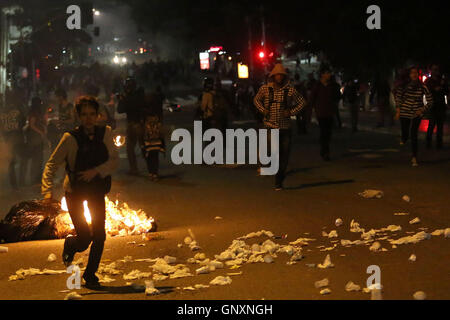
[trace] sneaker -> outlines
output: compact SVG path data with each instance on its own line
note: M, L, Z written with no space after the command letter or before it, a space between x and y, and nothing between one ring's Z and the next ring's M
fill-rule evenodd
M71 265L75 255L76 254L69 251L68 242L67 240L72 237L73 237L72 235L68 235L65 240L64 245L63 253L62 255L62 259L65 266L67 267Z
M279 185L275 186L275 191L282 191L284 189L282 185Z
M418 165L418 164L417 160L414 156L411 161L413 167L417 167Z

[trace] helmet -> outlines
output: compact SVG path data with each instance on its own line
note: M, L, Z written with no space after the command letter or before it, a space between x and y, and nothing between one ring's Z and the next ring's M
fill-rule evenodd
M211 78L208 77L204 78L204 84L203 82L204 89L207 89L212 90L214 86L214 80Z
M136 80L133 78L130 77L126 79L124 83L124 89L127 91L134 91L136 89L137 85Z

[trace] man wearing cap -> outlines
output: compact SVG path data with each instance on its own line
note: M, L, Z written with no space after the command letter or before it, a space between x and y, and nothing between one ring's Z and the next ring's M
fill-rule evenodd
M279 129L279 169L275 179L275 190L282 190L289 157L291 142L290 117L295 115L303 109L306 104L304 97L292 86L288 79L286 69L280 64L276 64L272 71L269 75L269 79L268 83L261 86L254 99L254 103L257 109L264 117L263 121L264 125L267 129ZM272 135L268 134L269 139Z

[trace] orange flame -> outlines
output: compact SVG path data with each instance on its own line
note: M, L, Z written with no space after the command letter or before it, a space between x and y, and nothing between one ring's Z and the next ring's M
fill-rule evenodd
M126 137L122 136L119 135L114 138L114 144L118 147L120 147L124 145L125 143L125 138Z
M105 229L107 234L111 236L120 235L120 236L129 235L135 235L147 232L152 228L153 218L147 216L145 212L141 210L131 210L126 202L119 205L119 201L113 202L108 199L109 198L105 196L106 212ZM62 219L69 227L71 231L75 228L71 222L65 197L63 197L61 201L61 209L67 212ZM88 224L91 224L91 215L87 201L83 201L84 211L84 215Z

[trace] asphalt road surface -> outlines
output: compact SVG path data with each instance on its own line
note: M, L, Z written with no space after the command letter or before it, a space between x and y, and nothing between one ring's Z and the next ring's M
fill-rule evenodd
M380 266L383 299L412 299L415 292L424 291L429 299L450 299L450 239L441 235L413 244L403 244L394 249L387 239L378 241L387 251L371 252L368 245L341 246L340 239L361 240L360 233L350 232L350 221L354 218L366 231L394 225L401 225L402 231L386 232L388 239L397 239L424 230L429 233L450 227L448 200L450 192L450 149L426 151L422 140L418 167L414 168L410 166L409 145L400 148L397 134L381 133L371 130L352 134L345 128L334 132L331 162L323 162L319 155L317 126L312 126L308 135L300 136L293 133L294 141L284 191L276 192L273 188L273 177L256 176L256 165L230 166L172 165L169 153L161 159L160 180L154 183L147 179L143 159L139 158L142 177L127 176L128 162L122 155L121 167L113 179L113 186L110 198L114 199L117 195L132 208L141 209L158 220L158 240L143 240L141 236L107 237L103 259L105 264L130 256L134 259L174 256L194 273L199 266L185 262L196 254L185 245L178 247L191 229L203 253L210 259L224 251L234 239L252 232L268 229L277 236L288 235L286 239L272 239L275 243L286 244L300 237L316 239L303 248L304 259L288 266L289 256L285 253L278 253L273 263L244 264L238 269L219 269L211 273L155 282L156 287L164 292L158 296L146 296L144 292L127 285L121 274L111 277L117 280L108 284L106 290L97 292L83 288L77 291L85 300L96 299L300 299L370 299L370 294L362 292L347 292L344 287L350 280L364 288L368 277L367 267L373 265ZM0 299L64 299L68 274L28 276L23 280L7 281L20 268L31 268L64 270L60 257L64 240L51 240L3 244L9 249L9 253L0 253ZM2 187L0 217L4 216L14 202L38 197L38 186L30 186L16 193ZM168 114L165 119L168 133L176 127L192 127L192 110ZM188 291L182 288L198 284L207 284L217 276L240 272L232 277L232 284ZM152 263L131 261L123 264L121 271L127 273L135 269L148 272ZM357 194L367 189L383 190L384 196L379 199L365 199ZM331 294L321 295L313 283L328 277ZM316 266L323 262L328 253L334 268L321 269ZM329 239L321 234L336 229L338 237ZM269 238L263 237L246 240L247 244L260 243ZM53 252L57 257L56 262L47 262L47 258ZM75 256L87 262L87 252ZM420 223L410 225L409 220L420 217ZM345 223L339 227L334 226L338 217ZM418 259L413 263L407 259L414 253ZM401 199L406 194L412 199L409 203ZM336 245L331 251L319 251L330 246ZM405 216L393 215L399 212L410 213ZM133 282L144 285L144 278ZM306 264L317 264L313 268Z

